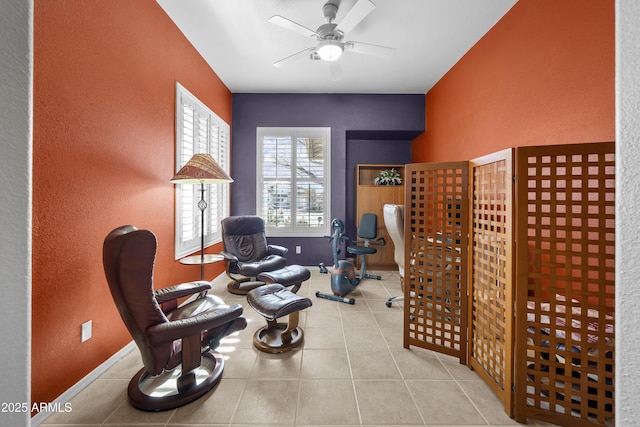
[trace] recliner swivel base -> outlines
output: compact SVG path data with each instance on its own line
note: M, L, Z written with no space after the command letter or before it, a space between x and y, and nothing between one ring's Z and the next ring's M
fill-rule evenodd
M261 351L269 353L283 353L294 349L300 346L304 341L304 331L298 326L299 320L299 314L296 312L289 314L288 323L272 323L257 330L254 335L253 341L255 348Z
M252 280L251 278L245 278L237 279L228 274L228 275L232 280L227 284L227 288L228 292L237 295L246 295L250 291L256 288L265 284L265 282L256 280Z
M156 376L152 376L143 368L129 381L128 392L129 401L134 407L146 411L163 411L180 407L197 399L211 390L218 384L221 379L224 368L224 358L216 352L208 351L202 355L200 366L194 370L191 374L183 375L180 366Z

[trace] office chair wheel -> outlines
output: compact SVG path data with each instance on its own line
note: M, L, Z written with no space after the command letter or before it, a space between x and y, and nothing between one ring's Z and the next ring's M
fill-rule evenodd
M389 308L391 308L394 302L396 302L404 300L404 296L395 296L397 297L392 297L388 299L385 303L385 305Z

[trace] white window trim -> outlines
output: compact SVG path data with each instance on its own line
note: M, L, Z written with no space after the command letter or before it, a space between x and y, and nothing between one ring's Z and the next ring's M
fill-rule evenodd
M262 166L264 161L263 138L266 136L277 136L290 137L294 142L297 136L304 136L314 133L321 133L325 141L323 146L324 166L324 175L323 179L325 207L323 221L323 227L312 228L306 227L297 227L294 220L291 227L271 227L266 224L265 231L266 235L272 237L323 237L330 233L331 213L331 127L257 127L257 157L256 206L257 215L265 217L265 213L262 212L262 202L263 198L264 182L262 174ZM294 175L292 187L295 187L296 180Z
M230 126L180 84L176 81L176 156L175 169L176 173L195 153L209 153L228 174L230 170ZM174 255L176 260L201 250L201 235L199 231L201 224L201 212L196 205L201 198L200 185L186 184L175 184L175 224ZM205 199L208 206L205 211L205 248L222 241L220 226L221 219L229 215L229 184L206 184L205 189ZM183 103L189 105L197 115L206 121L205 141L201 140L198 147L198 142L193 141L194 137L185 137L183 122ZM183 231L183 215L184 211L181 205L184 197L192 196L192 207L187 214L191 216L192 231ZM214 135L213 129L219 131Z

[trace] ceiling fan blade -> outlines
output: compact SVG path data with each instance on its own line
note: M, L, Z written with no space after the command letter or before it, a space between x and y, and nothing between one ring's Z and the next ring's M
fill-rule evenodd
M331 61L329 63L331 75L333 81L339 80L343 78L343 74L342 67L340 61Z
M347 33L360 23L365 17L375 9L375 4L369 0L359 0L349 11L339 24L337 25L336 30L342 31L343 33Z
M314 31L297 23L279 15L274 15L267 20L272 23L280 26L284 28L297 33L306 37L318 37L318 34Z
M310 47L282 59L272 64L277 67L282 67L287 65L295 61L303 58L306 56L312 55L316 48L314 47Z
M396 50L395 48L359 42L350 41L345 43L345 48L352 52L361 54L391 58L395 54Z

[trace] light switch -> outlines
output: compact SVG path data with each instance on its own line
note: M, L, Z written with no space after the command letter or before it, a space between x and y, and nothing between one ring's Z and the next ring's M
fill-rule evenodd
M86 341L92 337L92 321L90 320L82 324L82 331L81 342L85 342Z

